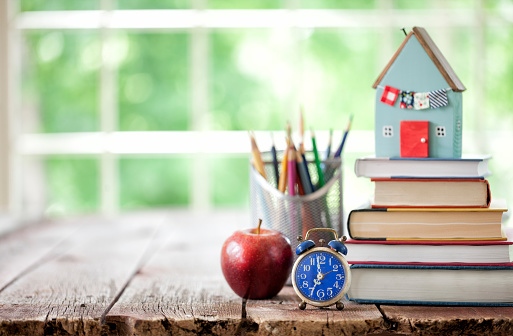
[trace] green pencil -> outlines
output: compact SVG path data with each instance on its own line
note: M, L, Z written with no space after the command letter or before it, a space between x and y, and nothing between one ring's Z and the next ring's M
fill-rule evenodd
M311 133L313 149L315 160L317 171L319 179L319 188L323 187L325 183L320 160L316 144L315 135L313 130L312 128Z

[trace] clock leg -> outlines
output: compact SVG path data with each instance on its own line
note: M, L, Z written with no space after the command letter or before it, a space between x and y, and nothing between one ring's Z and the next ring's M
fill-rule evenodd
M299 305L299 309L304 310L306 307L306 302L302 301Z
M342 310L344 309L344 305L341 301L337 301L339 302L336 302L336 306L337 310Z

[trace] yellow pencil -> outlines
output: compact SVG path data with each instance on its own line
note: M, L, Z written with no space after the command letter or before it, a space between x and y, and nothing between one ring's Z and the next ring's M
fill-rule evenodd
M292 139L292 131L290 121L287 121L286 127L287 137L287 147Z
M287 184L288 162L288 150L290 142L289 138L287 138L287 146L284 152L284 153L282 161L282 168L280 173L280 177L278 186L278 190L282 192L283 193L285 193L286 188Z
M253 134L249 133L250 138L251 142L252 154L252 162L255 168L266 180L267 178L265 172L264 164L262 160L260 151L259 150L254 137Z

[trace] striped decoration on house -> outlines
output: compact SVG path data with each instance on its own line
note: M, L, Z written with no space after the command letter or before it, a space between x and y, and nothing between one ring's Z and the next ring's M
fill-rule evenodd
M437 90L429 92L429 103L431 108L433 109L445 106L449 105L448 104L448 99L446 89L440 89L442 90Z

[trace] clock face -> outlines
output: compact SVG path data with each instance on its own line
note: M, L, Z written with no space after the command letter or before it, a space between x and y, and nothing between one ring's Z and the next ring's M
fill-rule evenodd
M312 301L321 303L335 299L340 295L346 286L347 278L346 270L343 263L335 256L332 253L323 251L315 251L309 253L300 260L295 269L294 280L296 289L306 298Z

